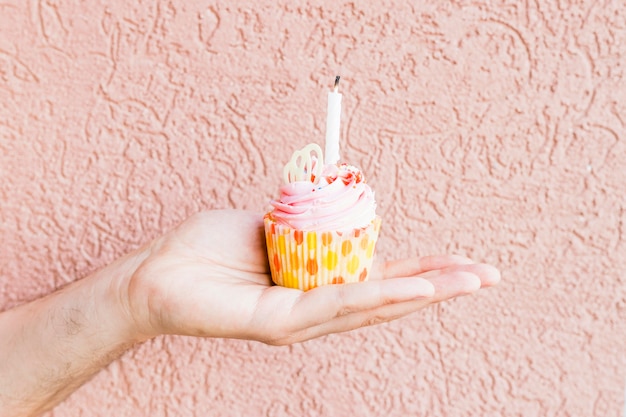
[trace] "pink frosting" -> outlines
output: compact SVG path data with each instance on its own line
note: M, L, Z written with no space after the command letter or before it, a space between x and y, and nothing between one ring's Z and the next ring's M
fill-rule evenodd
M366 227L374 220L376 205L373 191L365 182L360 170L352 166L344 164L339 166L331 165L324 167L322 178L316 183L309 181L294 181L280 188L281 198L271 202L274 209L271 213L271 218L278 223L300 230L343 231Z

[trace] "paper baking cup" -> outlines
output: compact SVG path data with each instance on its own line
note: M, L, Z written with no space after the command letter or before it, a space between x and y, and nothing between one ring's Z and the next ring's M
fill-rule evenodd
M286 287L299 289L305 291L321 285L346 283L363 281L367 279L372 266L376 244L381 226L381 219L377 216L368 227L343 232L331 231L302 231L278 224L267 214L264 218L265 230L268 254L272 278L275 284Z

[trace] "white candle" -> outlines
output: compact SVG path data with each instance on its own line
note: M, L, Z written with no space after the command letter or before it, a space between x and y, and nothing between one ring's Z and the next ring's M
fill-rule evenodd
M334 88L328 95L327 118L326 130L325 151L325 164L334 164L338 162L340 158L339 152L339 148L341 105L342 95L338 91L338 84L340 77L336 76Z

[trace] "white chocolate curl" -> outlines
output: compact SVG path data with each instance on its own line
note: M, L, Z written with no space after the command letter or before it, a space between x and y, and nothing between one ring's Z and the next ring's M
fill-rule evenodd
M321 147L314 143L310 143L300 150L294 152L289 162L284 166L283 173L285 184L307 180L317 184L322 173L323 167L323 155Z

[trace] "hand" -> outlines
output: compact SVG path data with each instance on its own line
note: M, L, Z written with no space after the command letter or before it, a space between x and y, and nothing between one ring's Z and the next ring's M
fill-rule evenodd
M121 287L127 311L140 333L147 338L161 334L178 334L198 336L250 339L277 345L294 343L332 333L341 332L392 320L424 308L431 304L474 292L480 288L495 285L500 279L499 272L492 266L474 263L461 256L438 256L390 261L375 267L369 281L362 283L322 286L306 292L272 285L267 259L262 218L260 214L244 211L224 210L198 213L150 245L149 253L135 272Z

